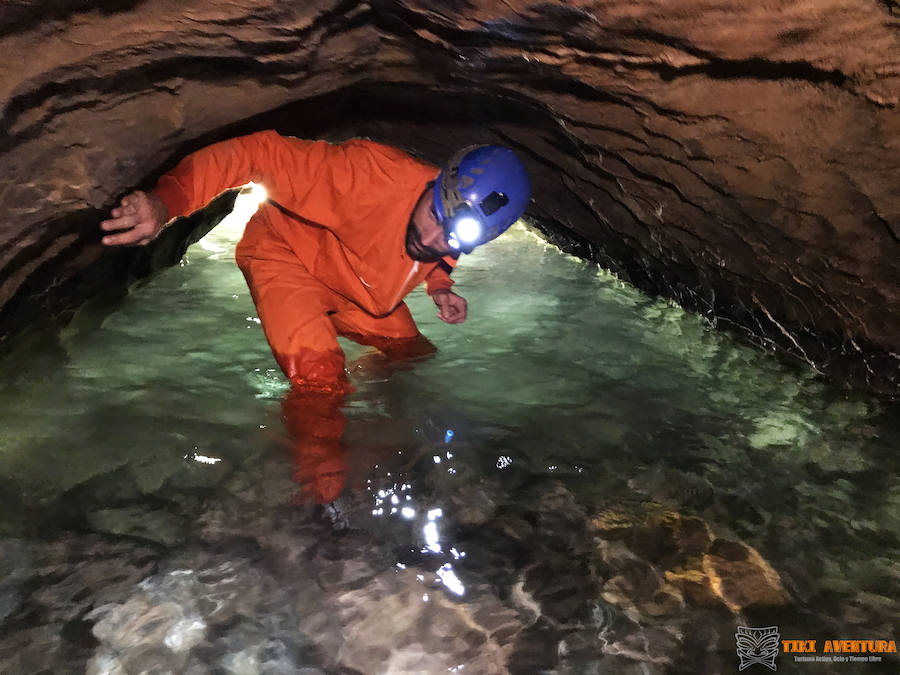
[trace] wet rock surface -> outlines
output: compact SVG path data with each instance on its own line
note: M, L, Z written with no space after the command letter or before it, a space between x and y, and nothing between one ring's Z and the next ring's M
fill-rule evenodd
M94 647L87 616L92 607L129 596L140 581L155 571L158 557L158 550L124 541L116 541L94 535L67 535L50 542L4 538L0 543L0 596L4 615L0 624L0 672L23 673L70 670L72 663L84 663Z
M474 510L490 504L491 518L472 517L472 510L429 512L399 529L371 512L372 494L407 485L387 476L397 465L383 465L367 488L347 491L333 508L342 510L340 522L325 507L297 500L297 488L281 460L269 459L225 476L222 490L198 509L190 543L171 549L142 545L133 537L68 536L51 543L6 538L0 547L3 671L22 673L73 666L88 673L200 672L261 673L439 673L460 667L480 673L661 673L718 672L734 665L733 629L758 611L791 613L796 600L786 589L781 576L751 544L721 536L701 517L648 501L595 503L552 478L502 484L488 479L453 496L459 502L470 493ZM875 628L874 616L889 617L890 606L868 598L859 619ZM435 480L424 502L440 503L450 488ZM415 538L416 530L433 522L441 538ZM399 479L414 481L424 462ZM132 516L154 522L154 510Z
M281 3L148 1L137 3L11 3L0 12L3 51L22 62L0 79L0 156L10 178L0 200L6 219L0 232L0 324L3 334L47 311L57 312L149 264L143 253L102 250L96 224L124 191L149 184L184 153L220 138L270 126L300 136L370 135L439 161L463 143L501 141L521 151L534 175L534 215L554 241L610 268L642 289L666 295L765 347L785 349L818 370L873 390L896 394L899 374L896 257L900 245L898 20L895 6L874 1L734 6L692 2L664 8L648 2L523 3L486 0L438 7L418 1Z

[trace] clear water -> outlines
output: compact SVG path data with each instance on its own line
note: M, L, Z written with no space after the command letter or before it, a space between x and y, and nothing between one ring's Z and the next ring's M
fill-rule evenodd
M897 639L900 527L896 407L831 387L807 372L737 343L665 301L647 298L594 266L562 254L521 227L464 259L454 276L470 306L463 326L443 325L423 290L407 298L421 329L440 349L433 359L390 370L369 367L364 348L344 341L356 391L345 400L348 482L339 500L326 507L304 501L288 451L279 405L288 388L269 351L232 251L240 230L224 224L188 252L185 262L133 291L115 312L86 306L60 338L22 347L2 361L0 468L0 672L467 673L736 673L735 626L778 626L784 640L832 639ZM802 664L781 653L780 672L900 672L896 653L878 663Z

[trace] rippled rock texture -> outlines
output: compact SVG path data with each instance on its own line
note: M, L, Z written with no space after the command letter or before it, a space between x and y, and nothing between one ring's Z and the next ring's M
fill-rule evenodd
M97 221L125 190L152 182L182 154L214 140L265 126L304 136L371 135L439 161L462 142L499 140L521 150L535 176L533 214L556 241L596 259L647 291L663 293L766 346L785 348L820 369L872 389L896 393L900 377L900 290L896 263L900 242L900 37L896 3L874 0L757 3L561 2L488 1L430 3L419 1L212 2L155 0L93 3L15 1L0 8L2 52L20 65L0 75L0 156L3 166L0 295L2 332L93 292L134 264L130 254L102 251L96 232Z

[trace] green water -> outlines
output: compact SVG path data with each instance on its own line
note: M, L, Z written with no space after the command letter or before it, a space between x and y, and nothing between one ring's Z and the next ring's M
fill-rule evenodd
M900 434L895 407L832 387L809 371L742 345L667 302L646 297L593 265L564 255L521 227L463 259L453 277L470 306L466 324L444 325L421 288L407 299L421 329L440 349L433 359L388 371L355 365L365 348L343 341L356 390L345 402L350 480L336 508L299 504L279 411L287 386L269 351L246 287L232 257L238 231L224 225L190 249L183 263L135 289L116 310L86 306L62 335L7 355L2 366L0 462L0 573L0 641L19 655L0 658L0 672L64 662L108 673L151 645L157 661L184 672L460 672L736 672L734 625L779 626L784 639L894 639L900 581L900 485L896 447ZM658 611L642 599L635 578L682 571L686 559L656 550L684 543L654 529L673 514L705 523L712 537L756 551L779 578L782 600L768 604L689 599L678 590L674 607ZM117 641L98 627L127 621L96 613L98 607L135 607L138 595L146 607L168 602L203 627L183 650L165 646L150 631L141 642ZM255 602L221 625L205 614L197 598L220 586L173 586L181 567L209 575L211 555ZM123 547L104 559L103 575L115 572L117 555L132 574L116 586L84 581L79 591L59 591L58 577L70 580L97 557L95 546ZM804 664L780 655L781 672L899 672L896 654L873 664ZM283 606L266 594L312 593L320 594ZM626 525L597 531L596 521L612 515ZM507 629L489 630L487 617L505 616ZM307 574L284 579L287 559Z

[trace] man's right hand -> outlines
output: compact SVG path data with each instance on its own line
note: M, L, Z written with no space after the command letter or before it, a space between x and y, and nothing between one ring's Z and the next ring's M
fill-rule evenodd
M101 222L101 229L108 232L120 231L119 233L102 237L102 243L109 246L126 245L146 245L156 237L169 220L168 210L158 196L140 191L135 191L125 196L121 201L119 206L111 211L112 218Z

